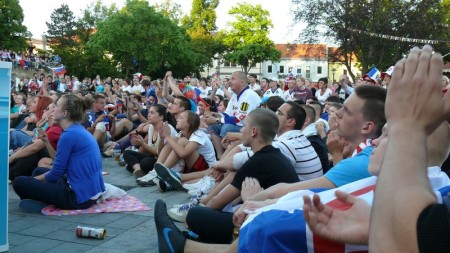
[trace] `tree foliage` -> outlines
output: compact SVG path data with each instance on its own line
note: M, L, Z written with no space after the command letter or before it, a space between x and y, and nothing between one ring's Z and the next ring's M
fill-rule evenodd
M129 0L123 8L98 24L97 31L91 38L88 44L89 47L96 51L100 51L104 54L109 54L116 63L121 67L122 71L128 74L132 71L138 71L152 75L162 76L166 70L173 69L176 75L188 74L190 69L193 67L191 62L192 52L189 43L189 37L184 30L179 27L172 21L160 13L155 11L154 7L150 6L147 1L135 0ZM133 62L137 62L137 66L133 66Z
M234 62L240 65L242 69L247 74L253 66L266 60L278 61L282 53L276 49L273 41L268 38L269 33L269 29L273 27L271 20L268 18L269 12L261 7L261 5L252 5L244 3L245 4L239 4L231 9L229 12L236 20L229 23L231 30L225 35L224 44L227 48L228 52L224 56L227 61Z
M77 23L74 15L67 4L62 4L61 6L53 11L50 17L51 21L50 23L46 22L48 29L47 34L47 38L50 45L59 47L60 48L72 47L76 45L74 38L76 34Z
M171 1L173 0L166 0L160 4L155 4L154 6L156 10L156 11L161 13L166 17L167 17L171 20L176 24L178 25L181 23L182 15L181 5Z
M295 22L303 22L307 24L306 28L300 35L300 41L307 43L314 43L330 41L338 44L340 56L349 71L350 75L354 77L350 67L351 57L353 53L361 64L363 73L367 71L372 65L380 69L385 69L393 64L417 44L385 39L355 32L354 29L375 33L402 37L439 40L444 38L448 32L448 28L442 26L443 16L439 0L431 0L425 1L413 0L409 1L399 0L355 0L351 1L345 0L291 0L294 6Z
M0 40L0 47L8 49L17 51L22 50L27 47L27 38L31 38L31 33L27 31L27 28L22 24L24 19L23 10L19 4L19 0L0 0L0 29L1 33Z
M194 54L192 59L196 66L198 66L195 71L197 74L207 66L211 66L212 58L217 54L223 51L222 41L215 31L217 30L216 23L216 9L219 3L219 0L193 0L192 4L192 8L189 16L185 16L182 20L182 24L191 38L191 46Z

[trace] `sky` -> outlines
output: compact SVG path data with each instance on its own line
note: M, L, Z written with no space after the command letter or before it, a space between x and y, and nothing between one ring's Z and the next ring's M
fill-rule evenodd
M50 16L53 11L64 3L68 5L76 17L81 16L81 10L86 8L94 0L47 0L43 1L29 0L19 0L24 13L24 24L36 39L41 39L41 35L47 31L46 22L50 22ZM290 12L291 4L291 0L260 0L258 2L262 7L270 12L270 17L274 26L270 31L269 38L278 44L285 43L292 43L298 36L300 30L299 26L292 28L293 21ZM227 15L230 8L243 1L235 0L221 0L216 10L217 17L216 24L219 29L224 29L227 22L231 20L231 16ZM181 5L183 13L189 14L192 4L192 0L171 0ZM102 0L103 4L109 6L114 2L120 9L124 4L125 0ZM161 0L148 0L151 4L163 2ZM254 4L254 0L248 3Z

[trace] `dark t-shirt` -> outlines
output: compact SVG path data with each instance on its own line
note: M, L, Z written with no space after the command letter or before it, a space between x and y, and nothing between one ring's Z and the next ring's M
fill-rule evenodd
M330 169L330 165L328 157L328 150L326 145L320 137L321 136L316 135L312 135L307 137L314 149L318 155L322 165L323 172L324 174Z
M443 198L444 204L434 204L429 206L422 211L419 216L417 222L417 236L419 251L422 252L449 252L450 248L450 204L448 200L449 196Z
M259 182L262 188L266 189L274 185L282 182L289 183L294 183L300 181L293 167L289 161L280 151L280 150L270 145L264 147L253 155L237 172L231 184L241 191L242 183L246 177L256 178Z

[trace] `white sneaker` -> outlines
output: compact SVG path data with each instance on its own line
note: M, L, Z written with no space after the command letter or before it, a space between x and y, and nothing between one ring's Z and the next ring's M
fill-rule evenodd
M141 177L136 180L137 184L141 186L150 186L155 185L155 182L152 180L154 179L158 176L157 175L156 171L152 170L147 174L145 176Z
M188 211L192 208L198 206L199 202L199 200L195 200L197 199L194 200L186 203L177 207L174 207L168 210L167 212L169 216L170 217L174 220L180 222L185 222Z
M209 176L205 176L199 181L195 183L191 184L184 184L183 187L184 188L188 190L188 194L191 196L201 194L201 195L205 195L209 193L215 186L217 183L214 178L213 178Z

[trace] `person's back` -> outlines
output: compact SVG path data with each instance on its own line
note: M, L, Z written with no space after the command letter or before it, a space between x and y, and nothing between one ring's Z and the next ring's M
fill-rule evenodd
M49 181L56 180L62 176L63 170L58 170L58 168L67 168L66 174L68 181L74 189L77 194L77 197L80 202L86 201L91 195L102 191L99 187L103 182L103 178L101 173L102 167L100 152L95 138L80 124L75 124L64 130L64 131L60 138L54 163L53 168L45 178ZM97 175L89 178L81 176L82 175L90 174Z

